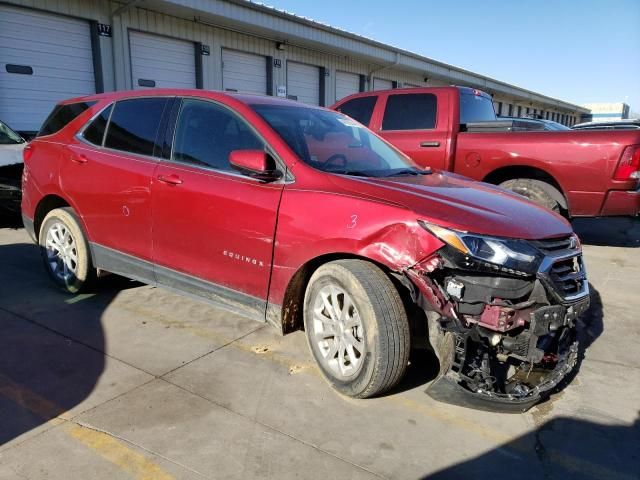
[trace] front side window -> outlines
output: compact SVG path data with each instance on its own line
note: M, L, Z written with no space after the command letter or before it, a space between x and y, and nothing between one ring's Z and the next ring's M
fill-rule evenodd
M432 94L403 94L399 95L390 95L386 104L382 126L382 130L407 130L430 129L435 128L436 122L437 100L436 96Z
M104 143L105 147L137 154L152 156L163 112L168 99L164 98L137 98L116 102L109 124Z
M365 97L359 97L348 101L341 105L337 110L346 115L365 125L369 125L374 109L377 100L377 96L367 96Z
M245 122L226 108L212 102L192 99L185 99L182 104L176 127L172 160L179 162L198 165L225 171L234 171L229 162L229 154L235 150L263 150L265 146L263 141L249 128Z
M97 102L94 101L92 102L83 102L61 105L57 105L46 119L37 135L38 137L52 134L57 132L68 124L89 108Z
M379 177L406 174L418 174L418 169L409 158L356 121L340 113L306 107L263 104L250 105L273 129L302 161L321 171L351 175Z
M107 125L112 109L112 105L110 105L98 115L84 131L82 135L84 139L93 144L98 146L102 146Z
M0 121L0 145L7 145L24 143L24 139L10 128L6 125Z

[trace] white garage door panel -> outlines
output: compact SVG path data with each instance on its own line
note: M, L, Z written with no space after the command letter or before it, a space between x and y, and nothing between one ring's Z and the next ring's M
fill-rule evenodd
M336 101L353 94L359 92L360 86L360 79L358 74L336 71Z
M195 48L192 42L174 39L146 33L131 31L129 36L133 89L145 89L138 84L139 79L155 81L155 88L196 88Z
M78 96L95 93L95 82L89 22L27 9L0 5L0 118L16 130L33 131L38 129L55 104L61 100ZM6 64L30 66L33 70L33 75L15 74L6 72Z
M392 81L383 79L375 78L374 79L374 90L383 90L392 89L393 85Z
M318 67L292 62L287 62L287 95L290 97L297 97L297 100L304 103L314 105L319 105L320 80Z
M267 94L267 70L266 57L232 50L223 49L222 53L223 71L223 90L247 93L263 94Z

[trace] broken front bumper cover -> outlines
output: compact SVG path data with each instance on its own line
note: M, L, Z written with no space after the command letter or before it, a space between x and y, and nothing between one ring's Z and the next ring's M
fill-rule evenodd
M427 389L426 393L434 399L443 402L465 407L494 412L511 413L520 413L524 412L548 396L552 391L575 367L578 357L578 342L574 341L559 359L554 369L547 372L545 378L542 382L521 395L513 394L505 394L487 391L472 392L461 385L463 379L461 375L451 369L451 364L445 367L446 371L438 376Z

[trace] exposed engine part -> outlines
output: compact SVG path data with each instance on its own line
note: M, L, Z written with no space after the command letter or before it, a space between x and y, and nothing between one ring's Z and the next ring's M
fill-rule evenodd
M462 299L462 295L465 285L457 279L453 278L449 278L446 283L446 291L450 296L459 301Z

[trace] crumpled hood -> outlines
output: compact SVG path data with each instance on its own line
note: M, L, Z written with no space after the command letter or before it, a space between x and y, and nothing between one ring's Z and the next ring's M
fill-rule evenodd
M463 231L510 238L531 239L541 239L569 235L572 231L570 224L562 217L514 193L492 185L474 181L460 175L443 172L435 172L429 175L409 176L390 178L376 178L348 177L348 181L341 185L353 194L360 194L401 205L414 211L418 219Z

